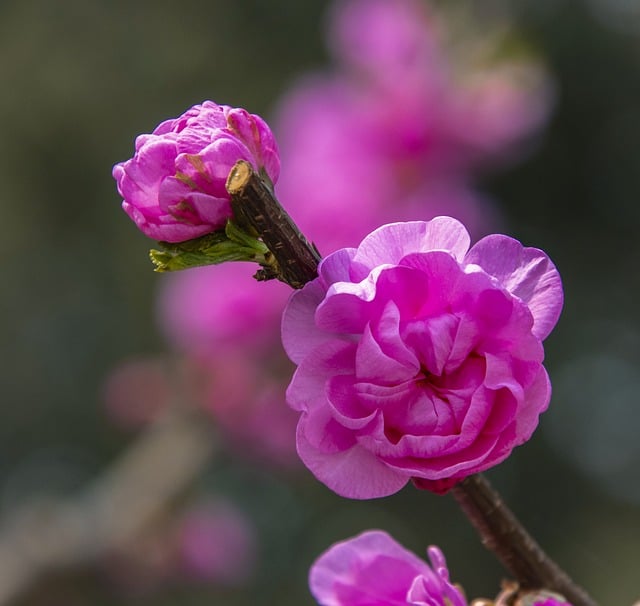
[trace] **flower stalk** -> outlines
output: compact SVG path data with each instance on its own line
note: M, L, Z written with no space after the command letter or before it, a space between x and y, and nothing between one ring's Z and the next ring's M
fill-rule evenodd
M250 163L240 159L230 171L226 184L226 188L231 197L231 206L236 224L247 232L259 236L274 257L276 262L266 273L264 269L257 273L257 279L276 278L290 285L295 289L299 289L317 276L317 268L321 257L315 246L309 243L277 200L265 181L253 169Z
M484 545L494 553L523 589L542 588L556 591L564 596L575 606L597 606L596 602L563 571L540 547L505 504L482 474L474 474L457 484L450 490L463 511L479 534ZM317 269L321 258L317 250L303 235L276 199L271 189L246 161L239 160L230 172L225 186L230 196L235 223L249 234L261 239L276 260L271 266L258 272L258 279L276 278L298 289L317 277Z
M483 474L475 474L455 485L450 491L467 517L479 534L483 545L493 552L503 565L515 578L522 588L544 588L554 590L561 594L574 606L597 606L596 602L563 571L544 551L518 520Z

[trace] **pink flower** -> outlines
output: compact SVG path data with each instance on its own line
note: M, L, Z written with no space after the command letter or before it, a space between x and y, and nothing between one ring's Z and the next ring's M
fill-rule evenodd
M203 396L202 405L212 417L226 444L234 450L237 456L248 458L263 464L292 469L300 466L300 461L296 454L295 435L297 416L285 403L285 376L291 373L290 363L286 358L275 336L268 346L256 350L246 338L233 346L226 346L219 354L204 361L202 367L206 374L207 388Z
M423 73L433 80L445 65L439 46L435 21L427 10L426 3L419 0L345 0L334 3L328 35L329 46L338 62L351 70L361 72L376 83L385 83L390 86L395 79L395 87L406 83L397 80L397 75L413 79Z
M408 605L423 606L466 606L467 602L460 590L451 584L444 556L438 548L432 546L428 550L431 566L397 543L386 532L376 530L365 532L355 538L335 544L315 561L311 569L309 578L310 590L321 606L397 606Z
M219 355L220 351L235 344L246 343L248 348L273 347L274 329L291 289L279 281L258 282L251 277L257 269L253 263L228 263L219 265L193 268L188 271L175 272L162 275L162 282L157 301L157 314L160 325L169 343L179 351L195 355Z
M282 351L278 322L291 289L279 281L258 282L250 278L256 267L247 263L229 263L165 275L158 299L158 316L161 327L170 345L196 363L201 390L192 396L211 416L227 442L238 452L260 461L287 467L300 465L295 449L296 413L284 404L286 383L291 373L291 364Z
M473 177L486 169L514 162L546 122L552 102L549 80L537 62L520 59L480 66L478 58L487 54L487 32L481 32L485 46L482 53L464 52L456 54L444 44L450 32L454 50L469 41L455 36L456 20L449 24L430 11L423 0L341 0L334 3L329 22L328 43L337 62L326 74L305 77L282 98L274 125L280 144L283 169L277 195L308 237L325 253L356 242L380 224L417 218L428 219L442 213L443 201L449 205L444 212L462 220L475 235L494 230L498 210L489 208L486 199L472 191ZM455 59L473 57L473 64Z
M318 278L293 294L284 313L282 329L284 347L297 368L287 392L288 404L300 413L297 431L297 447L300 457L317 478L342 496L361 499L386 496L400 490L411 478L418 486L442 493L459 480L497 464L531 436L550 399L550 383L543 365L542 341L557 323L563 298L560 276L546 254L501 234L484 237L469 250L470 238L462 224L446 216L427 221L385 225L367 236L357 249L341 249L322 260Z
M168 242L179 242L198 237L223 227L231 213L228 195L224 187L230 168L240 159L248 160L258 170L263 170L274 184L279 174L279 159L275 140L269 128L261 118L245 111L206 101L193 107L179 117L162 122L152 133L138 136L135 145L135 154L130 160L114 165L113 172L120 195L124 198L123 208L140 229L149 237Z
M111 370L104 383L103 390L103 398L107 414L114 423L121 428L129 430L140 429L154 420L171 405L173 390L170 382L167 362L159 358L151 357L139 357L122 361Z
M189 511L179 525L178 532L179 547L183 568L191 577L225 585L238 585L246 581L253 572L257 550L255 532L249 519L230 502L220 501L204 502Z
M325 254L358 241L382 223L432 217L444 212L458 216L475 232L486 233L489 226L495 224L497 212L490 202L474 192L461 175L451 178L435 178L431 169L436 158L426 159L423 153L407 153L400 162L392 154L393 147L400 144L398 130L387 130L387 122L403 119L390 110L387 118L367 116L369 101L356 95L349 81L337 79L310 78L282 100L280 105L279 136L283 169L278 185L278 197L295 218L301 229Z
M370 116L380 124L381 142L388 141L389 154L402 161L420 155L433 174L445 170L469 170L493 160L509 159L526 139L545 123L551 103L551 92L548 79L538 64L531 61L503 61L483 66L477 59L473 66L455 64L445 44L447 26L428 11L425 3L418 0L346 0L336 4L330 26L329 36L334 53L347 72L353 72L363 83L359 87L371 101L369 105ZM459 44L473 40L474 32L470 30ZM484 54L489 32L483 32L485 45Z

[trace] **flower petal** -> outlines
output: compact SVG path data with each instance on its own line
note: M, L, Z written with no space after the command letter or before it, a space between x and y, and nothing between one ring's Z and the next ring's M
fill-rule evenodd
M473 246L464 258L465 263L478 265L489 274L497 279L504 288L523 301L528 307L534 318L533 334L542 339L546 338L557 322L563 305L563 290L560 276L555 266L546 254L537 248L525 247L518 241L507 236L495 234L485 237Z
M305 419L303 415L298 426L297 438L297 447L298 453L304 463L317 478L340 496L355 499L367 499L388 496L397 492L404 487L409 480L409 475L400 471L393 470L368 450L356 444L348 450L328 453L323 452L308 441L305 435Z
M287 354L292 361L299 364L308 353L328 339L329 335L317 328L314 317L316 308L323 300L325 292L318 280L314 280L292 294L283 313L281 329L282 342Z
M369 234L358 247L354 262L362 264L372 268L382 264L400 264L402 259L407 255L412 253L439 250L447 251L461 262L469 247L470 237L465 227L458 221L449 217L437 217L427 222L420 221L388 224L381 227Z

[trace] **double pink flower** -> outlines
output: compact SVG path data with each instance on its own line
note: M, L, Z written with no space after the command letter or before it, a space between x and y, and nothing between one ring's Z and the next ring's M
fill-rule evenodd
M438 217L429 222L386 224L366 237L357 249L341 249L322 260L318 278L292 296L283 316L283 341L288 355L298 366L287 393L289 405L300 413L296 442L300 457L317 478L343 497L365 499L393 494L411 480L421 487L442 493L462 478L496 465L530 437L550 400L551 388L543 363L542 340L549 334L560 314L563 298L560 276L546 254L503 235L488 235L469 249L470 238L462 224L452 218Z

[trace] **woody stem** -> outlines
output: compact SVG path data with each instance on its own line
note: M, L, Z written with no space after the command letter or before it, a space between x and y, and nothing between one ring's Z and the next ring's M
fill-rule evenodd
M596 602L580 587L547 555L505 504L481 473L467 478L452 488L452 494L471 523L480 535L482 543L492 551L523 588L545 588L560 593L575 606L597 606ZM321 258L315 246L310 244L275 198L271 189L253 170L250 164L241 160L232 169L228 177L226 187L231 196L234 219L241 228L261 238L276 260L275 277L297 289L317 277L317 269Z
M483 545L492 551L523 588L543 588L555 591L562 595L574 606L597 606L596 602L561 569L543 550L506 505L498 493L482 474L476 474L465 479L453 487L451 492L465 514L480 536Z
M227 190L231 197L231 202L234 218L240 227L259 236L275 258L277 265L274 270L277 278L297 289L317 277L317 268L321 257L316 248L309 243L277 200L270 189L247 161L239 160L229 173L226 185Z

